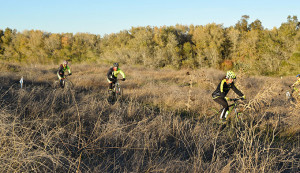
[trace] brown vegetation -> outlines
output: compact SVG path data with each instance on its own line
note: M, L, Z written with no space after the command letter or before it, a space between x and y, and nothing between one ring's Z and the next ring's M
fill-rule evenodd
M239 70L247 70L247 72L252 74L269 76L290 75L299 73L300 53L300 23L297 16L288 16L286 22L283 21L279 28L265 29L262 24L258 19L251 23L248 22L250 16L244 15L236 24L235 26L225 27L221 24L212 23L205 25L195 25L186 26L182 25L153 27L133 27L130 29L103 36L85 33L63 33L59 34L55 33L49 33L38 30L34 30L18 32L9 28L0 28L0 60L8 62L18 62L30 64L56 64L65 59L70 60L74 63L83 62L94 62L105 63L117 61L123 64L138 65L159 68L165 67L177 69L191 68L195 69L202 68L212 68L224 70L230 69Z
M0 106L0 171L5 172L222 172L296 172L300 170L299 122L300 118L297 104L292 104L285 99L285 92L295 79L290 77L279 78L247 76L243 71L238 72L237 84L246 95L248 100L244 103L243 123L238 124L232 119L232 125L225 128L222 132L218 131L217 117L210 113L211 108L220 108L211 100L211 94L225 72L212 69L186 70L177 71L168 69L154 70L133 66L120 68L127 74L127 81L120 83L124 89L124 97L112 106L106 101L107 83L105 77L108 66L102 65L71 65L73 75L68 78L74 83L74 89L53 89L52 84L57 78L55 74L56 66L31 66L9 65L1 64ZM19 82L22 75L24 79L24 88L20 89ZM230 96L235 97L231 90Z

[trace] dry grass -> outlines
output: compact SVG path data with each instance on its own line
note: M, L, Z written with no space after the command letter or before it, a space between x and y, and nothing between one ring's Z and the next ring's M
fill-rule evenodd
M205 69L190 71L185 70L177 71L168 69L156 70L146 69L139 67L121 67L127 75L127 80L120 83L124 89L124 96L122 100L111 105L106 101L107 95L107 83L105 77L108 67L104 65L85 65L72 65L73 75L69 77L75 86L72 90L53 89L51 85L56 79L55 70L57 66L18 66L19 71L4 70L0 78L1 84L0 89L0 171L5 172L222 172L296 172L300 170L299 159L299 112L296 105L291 104L285 100L285 91L288 84L293 83L292 78L284 78L250 77L240 72L240 77L237 81L238 86L243 90L248 99L244 104L245 110L242 124L234 121L220 133L218 129L218 125L209 112L210 108L220 108L217 104L212 101L211 94L222 76L223 72L211 69ZM24 75L24 88L20 89L18 81Z

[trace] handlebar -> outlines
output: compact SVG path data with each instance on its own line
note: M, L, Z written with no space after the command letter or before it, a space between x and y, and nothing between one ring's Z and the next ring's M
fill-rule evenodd
M68 76L72 76L69 74L65 75L64 76L62 79L66 79Z
M125 78L119 79L117 77L117 81L125 81Z
M236 107L238 105L237 101L240 100L246 100L242 97L238 97L240 98L234 98L229 100L235 102L227 106L231 107L234 106L232 107Z
M229 100L235 102L239 100L246 100L242 97L238 97L240 98L234 98Z

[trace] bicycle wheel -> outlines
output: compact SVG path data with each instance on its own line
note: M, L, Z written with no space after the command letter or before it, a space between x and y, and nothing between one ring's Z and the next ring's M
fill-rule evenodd
M206 117L210 119L214 119L219 118L220 114L220 110L216 108L211 108L207 109L206 113Z
M237 129L241 130L243 126L243 118L242 120L243 113L241 112L240 111L239 107L237 106L235 107L234 107L233 111L231 115L232 116L229 116L227 121L228 123L228 127L230 127L230 129Z
M123 92L123 91L119 84L117 83L115 87L115 94L116 100L118 100L122 98Z
M66 82L65 80L65 84L64 88L68 89L72 89L73 87L73 83L72 82L67 80Z
M116 101L116 95L115 91L110 91L112 92L108 92L108 94L107 99L108 103L113 105Z

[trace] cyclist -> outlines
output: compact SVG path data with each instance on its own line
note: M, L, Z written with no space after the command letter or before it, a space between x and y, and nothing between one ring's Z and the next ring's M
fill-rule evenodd
M63 79L65 78L65 74L64 74L66 70L68 70L68 74L71 75L72 75L70 68L68 65L68 61L64 60L63 62L59 67L58 72L57 70L57 75L60 81L60 85L63 89L64 87L63 82L62 78Z
M114 63L112 67L110 67L109 71L107 73L107 80L109 83L109 92L111 92L113 88L112 89L113 85L114 84L115 84L117 80L117 75L120 73L121 74L123 78L122 80L125 81L125 73L119 68L119 64L118 63Z
M296 92L300 90L297 88L295 87L299 85L300 85L300 74L299 74L296 76L297 80L291 87L293 87L292 94L295 90Z
M243 99L245 99L245 95L235 86L234 81L236 78L236 76L234 72L232 71L227 71L226 75L221 81L218 85L216 90L212 93L213 100L219 104L222 105L223 108L220 116L220 120L222 121L226 120L227 116L229 112L229 108L227 100L228 101L230 101L230 99L226 97L230 89L234 89L232 90Z

